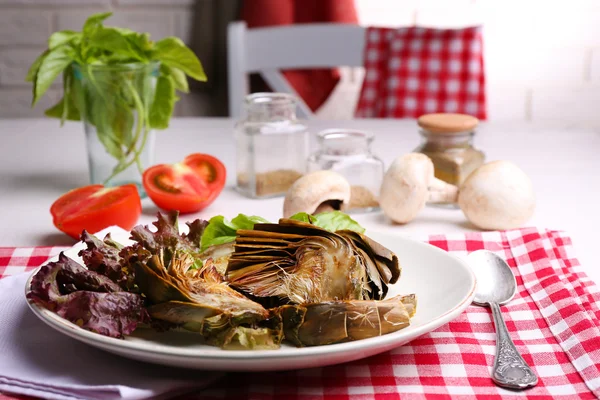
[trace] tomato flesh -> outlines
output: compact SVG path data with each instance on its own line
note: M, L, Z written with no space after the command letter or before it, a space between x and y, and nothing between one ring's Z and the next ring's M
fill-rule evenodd
M102 185L89 185L69 191L63 195L53 203L50 209L54 224L57 228L75 239L79 238L83 230L94 233L113 225L117 225L126 230L131 230L138 220L141 213L141 200L135 184L129 184L117 187L106 188Z
M152 166L143 173L143 185L150 199L159 207L168 211L176 210L182 213L190 213L199 211L211 204L218 196L224 187L226 176L225 166L216 158L206 154L197 153L187 156L182 162L171 165L163 164Z

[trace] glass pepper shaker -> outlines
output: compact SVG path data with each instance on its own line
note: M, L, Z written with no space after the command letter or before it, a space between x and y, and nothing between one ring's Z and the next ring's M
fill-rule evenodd
M308 158L308 172L320 170L333 170L344 176L351 185L351 192L350 203L345 211L350 212L366 212L379 209L378 198L384 172L384 163L372 153L371 148L374 137L372 133L357 130L341 129L329 129L317 133L318 149Z
M236 150L237 190L248 197L257 198L274 197L284 195L292 184L306 172L306 160L308 152L308 132L306 126L296 119L296 100L294 96L283 93L255 93L247 96L244 103L245 117L236 123L235 130Z
M485 159L484 153L473 146L473 140L479 120L473 116L461 114L437 113L439 114L427 114L418 118L419 132L422 138L421 144L413 151L425 154L432 160L437 178L451 184L460 185L468 175L484 163Z

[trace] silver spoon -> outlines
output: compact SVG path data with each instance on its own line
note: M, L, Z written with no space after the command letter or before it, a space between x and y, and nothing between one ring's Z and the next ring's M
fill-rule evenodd
M538 379L534 372L522 358L511 339L500 310L499 305L508 303L514 296L516 292L516 280L510 268L502 258L487 250L478 250L468 255L469 264L473 267L477 280L476 294L473 303L480 306L489 306L492 312L497 334L496 345L496 356L491 377L496 384L502 387L519 390L534 386L538 383Z

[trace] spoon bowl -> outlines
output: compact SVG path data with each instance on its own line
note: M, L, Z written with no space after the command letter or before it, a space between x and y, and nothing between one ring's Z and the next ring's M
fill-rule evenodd
M496 343L496 355L492 372L492 379L498 386L515 390L522 390L534 386L538 383L538 379L534 372L520 355L511 338L501 313L499 305L508 303L515 296L517 287L515 277L507 263L500 257L488 250L480 250L469 254L468 260L477 278L476 294L473 301L474 304L491 308L497 334Z
M489 251L481 250L469 254L469 263L477 266L474 269L477 281L476 295L473 301L476 305L486 306L491 302L495 302L500 305L505 304L512 300L516 292L517 288L515 277L507 263L499 256Z

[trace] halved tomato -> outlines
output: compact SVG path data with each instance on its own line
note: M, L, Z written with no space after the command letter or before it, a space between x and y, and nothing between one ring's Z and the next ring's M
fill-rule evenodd
M222 162L211 155L199 153L194 153L186 157L182 162L174 164L161 164L150 167L143 173L143 185L150 199L159 207L167 211L176 210L182 213L192 213L202 210L213 202L221 192L224 186L226 178L226 169Z
M78 239L84 229L91 233L94 233L112 225L116 225L126 230L131 230L140 217L142 208L139 194L135 185L129 184L116 187L107 187L97 184L82 187L69 191L56 200L50 208L54 224L58 229L72 237Z

